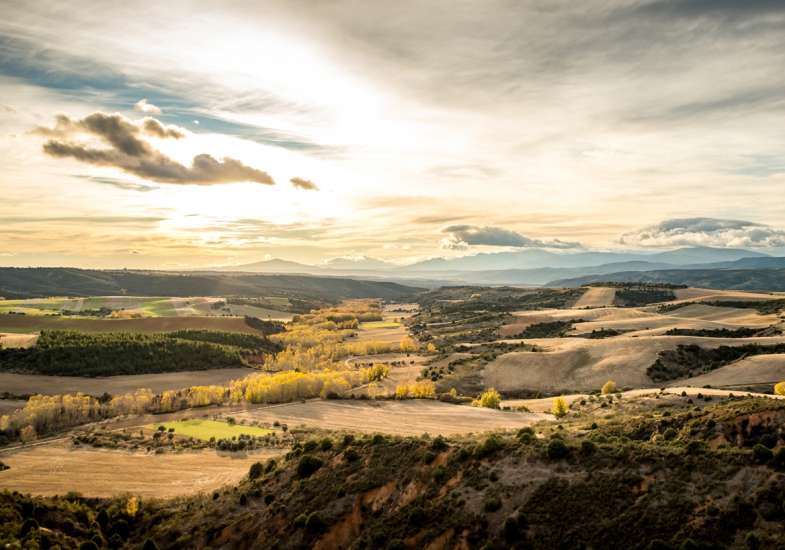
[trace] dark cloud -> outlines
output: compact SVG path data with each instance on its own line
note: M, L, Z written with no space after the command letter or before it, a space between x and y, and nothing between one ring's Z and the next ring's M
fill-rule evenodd
M748 17L785 12L785 4L780 0L659 0L642 4L631 9L635 13L671 17L719 16L729 18Z
M768 248L785 246L785 230L749 221L698 217L665 220L661 223L622 235L620 239L621 244L645 247L659 247L668 248L676 246L695 246Z
M481 245L486 246L528 248L554 248L563 249L582 248L579 243L561 241L557 239L546 241L529 238L514 231L498 227L465 225L452 225L441 231L449 236L441 241L442 248L455 249L465 249L471 246Z
M119 114L106 114L98 112L80 120L73 120L64 115L58 115L55 128L37 128L36 133L51 138L44 145L43 150L51 156L58 158L72 158L89 164L114 167L143 178L162 183L206 185L247 181L271 185L275 183L268 173L245 165L239 161L229 157L219 160L207 154L195 155L190 167L183 165L160 152L144 139L144 135L165 139L179 139L185 136L184 131L176 127L165 125L153 118L146 118L140 121L132 121ZM75 140L81 135L97 138L108 144L111 148L96 148Z
M290 178L290 183L295 187L300 189L309 190L319 190L318 186L314 183L312 181L297 177Z

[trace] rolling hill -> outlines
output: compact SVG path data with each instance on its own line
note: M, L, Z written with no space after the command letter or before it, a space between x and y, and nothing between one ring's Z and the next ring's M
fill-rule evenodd
M605 281L624 282L671 283L706 288L740 290L785 291L785 267L776 269L678 269L643 271L628 271L606 274L591 275L573 278L559 279L549 282L546 286L557 287L573 287Z
M24 298L50 296L131 295L152 296L220 296L231 295L254 296L283 296L309 300L333 302L349 298L379 298L389 300L400 300L411 296L422 289L390 282L357 280L345 278L279 274L275 275L206 272L194 273L153 271L108 270L86 270L71 268L0 268L0 296L7 298Z

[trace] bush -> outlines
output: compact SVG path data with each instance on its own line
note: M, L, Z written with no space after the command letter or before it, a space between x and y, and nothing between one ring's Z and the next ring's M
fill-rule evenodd
M592 441L588 440L583 440L581 444L581 453L585 455L589 455L593 454L596 450L596 445Z
M487 495L483 503L483 509L485 512L492 513L497 511L502 508L502 503L499 497L495 495Z
M785 380L774 385L774 393L777 395L785 396Z
M756 461L760 463L766 463L772 459L774 455L772 451L767 447L759 443L752 448L753 455Z
M602 386L601 390L601 394L606 395L616 393L617 389L616 383L611 380L609 380Z
M79 546L79 550L99 550L98 546L91 540L87 540L89 541L83 541ZM145 544L144 550L148 550L147 546Z
M264 465L260 462L256 462L249 467L249 472L248 476L250 480L254 480L258 478L262 475L264 471Z
M665 440L671 440L675 439L677 435L677 431L673 428L668 428L664 431L663 436Z
M482 443L478 444L475 450L475 456L481 459L491 455L503 448L503 443L496 435L490 435Z
M309 455L303 455L300 460L297 467L297 474L301 479L310 477L312 475L322 467L323 463L319 458Z
M158 550L158 548L156 544L153 540L148 538L149 539L146 539L143 546L143 550Z
M326 527L326 523L321 517L318 512L313 512L309 514L305 522L305 528L308 532L313 533L317 533L321 531Z
M569 455L569 447L565 444L563 440L557 438L550 441L547 447L547 455L550 459L555 460L563 459Z
M328 438L323 438L320 444L320 450L325 451L327 451L333 448L333 444L332 440Z
M360 457L359 453L356 450L352 449L348 449L343 453L344 459L348 462L353 462L357 461Z

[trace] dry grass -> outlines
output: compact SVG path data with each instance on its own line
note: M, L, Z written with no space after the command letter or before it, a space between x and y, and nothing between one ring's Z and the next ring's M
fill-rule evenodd
M616 288L600 287L589 287L579 300L574 305L575 308L595 307L611 306L615 297L616 292Z
M17 334L11 333L0 333L0 347L9 348L25 348L32 347L36 342L38 338L38 334L29 334L21 333Z
M2 460L11 468L0 473L0 488L38 495L55 495L75 491L89 497L109 497L128 493L150 498L165 498L210 491L238 481L247 473L251 463L282 454L282 450L266 450L249 453L219 454L212 450L199 452L167 453L159 455L83 448L74 449L67 443L60 442L23 449L2 455Z

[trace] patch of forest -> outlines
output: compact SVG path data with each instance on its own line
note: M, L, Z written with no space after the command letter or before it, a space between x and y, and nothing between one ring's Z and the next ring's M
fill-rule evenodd
M625 287L617 289L614 298L614 304L621 307L634 307L645 306L654 303L671 301L676 299L674 292L669 288L663 288L655 286L637 286L635 287Z
M670 329L664 334L670 336L691 336L706 337L729 338L740 338L763 337L774 336L782 334L781 330L775 327L755 328L745 327L730 329L726 328L710 329L702 329L676 328Z
M0 349L0 370L21 373L87 377L144 374L240 367L246 365L243 356L245 348L199 340L199 338L224 339L234 341L234 337L253 336L228 333L209 334L213 331L182 331L189 339L173 336L169 333L150 334L130 333L86 333L71 331L48 330L42 332L34 347Z

